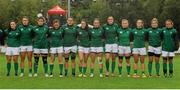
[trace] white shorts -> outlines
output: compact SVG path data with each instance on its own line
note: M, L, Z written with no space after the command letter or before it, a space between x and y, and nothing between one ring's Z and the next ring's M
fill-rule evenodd
M52 54L63 53L63 47L54 47L50 48L50 53Z
M156 47L148 46L148 52L150 52L156 54L161 54L162 50L162 48L160 47Z
M0 50L1 53L5 53L6 51L6 47L5 46L1 46L0 48L1 52Z
M99 53L103 52L103 47L90 47L90 52Z
M33 47L31 46L20 46L20 52L28 52L33 51Z
M5 55L10 55L11 56L15 55L19 55L19 51L20 51L19 47L8 47L7 46Z
M78 46L78 51L85 53L89 53L90 51L89 47L86 47Z
M34 48L34 49L33 53L38 54L48 54L48 49L40 49Z
M128 54L132 53L131 52L131 50L130 46L119 46L118 50L119 48L119 54L123 55Z
M77 46L74 46L70 47L64 47L64 53L66 54L71 52L76 53L77 51Z
M162 57L174 57L175 55L175 53L173 52L162 51Z
M133 48L133 53L132 51L133 54L146 55L146 48L145 47L143 48Z
M118 45L116 44L105 44L105 52L109 52L116 53L118 52Z

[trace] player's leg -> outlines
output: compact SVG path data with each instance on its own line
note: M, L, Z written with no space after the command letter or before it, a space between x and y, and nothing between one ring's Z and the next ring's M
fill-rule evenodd
M9 55L6 55L7 68L7 76L11 75L10 74L11 66L11 58L13 58Z
M18 55L13 55L14 67L15 72L15 76L18 76Z
M154 53L152 52L148 52L149 59L148 66L149 77L152 77L152 66L154 55Z
M163 72L165 79L167 76L167 62L168 56L168 52L164 51L162 51L163 63Z
M131 67L130 62L130 54L125 54L126 64L127 76L128 77L130 77L130 70L131 69L130 65Z
M116 64L115 66L116 62L116 59L117 53L112 53L111 55L112 59L111 70L112 68L111 72L112 70L112 75L110 76L116 76L114 74L115 68Z
M160 69L160 62L159 64L160 58L160 54L155 54L155 63L156 75L158 77L160 77L159 71Z
M139 57L139 53L137 48L133 48L133 52L134 64L134 72L133 77L135 77L135 78L140 76L137 75L138 65Z
M32 46L31 46L28 51L27 53L28 63L29 71L29 75L27 76L32 77L32 57L33 53L32 50Z
M38 67L39 60L40 54L40 50L38 49L34 49L34 77L37 77L38 73L37 75Z
M56 54L55 53L51 53L50 58L50 77L53 77L53 72L54 66L55 56Z
M58 50L58 60L60 73L59 77L63 77L63 47L60 47Z
M76 62L76 54L77 53L73 52L71 54L72 67L72 76L75 77L75 72L76 64L75 60Z
M43 53L41 53L42 59L43 60L43 68L44 68L45 77L47 77L50 76L48 75L48 61L47 62L48 54L46 53L49 52L47 50L43 51ZM47 51L47 52L46 52Z
M146 48L144 47L145 48L141 48L139 49L140 55L141 67L142 73L142 77L145 78L146 77L145 72L145 58L146 52Z
M84 53L82 51L78 51L79 61L79 73L81 73L77 76L82 77L83 76L82 71L83 73L83 63Z
M100 77L103 77L103 63L102 58L103 54L100 52L97 54L98 58L97 56L98 60L99 66Z
M83 71L83 77L86 77L86 73L88 60L89 56L89 51L88 53L84 53L84 58Z
M109 61L111 54L108 52L105 53L106 63L105 61L106 69L106 77L110 76L109 75Z
M112 55L111 53L112 61L112 65L111 63L112 69L111 67L112 71L111 69L112 73L112 76L114 76L115 67L116 63L116 57L118 54L117 55L118 51L118 45L117 44L113 44L112 47Z
M175 56L174 52L170 52L169 55L168 59L169 65L169 77L172 78L173 74L173 57Z
M24 63L27 51L26 53L26 48L24 51L23 49L25 48L21 47L21 51L20 58L21 56L20 64L21 72L20 77L23 77L24 75Z
M120 78L122 74L122 66L123 58L123 54L119 54L118 60L119 58L118 62L118 66L119 76Z
M96 53L95 52L91 52L90 57L91 55L91 59L90 70L90 77L94 77L94 68L95 64L94 66L95 62Z
M65 61L65 76L69 75L68 74L68 69L69 63L68 65L69 61L69 53L65 53L65 57L64 55Z

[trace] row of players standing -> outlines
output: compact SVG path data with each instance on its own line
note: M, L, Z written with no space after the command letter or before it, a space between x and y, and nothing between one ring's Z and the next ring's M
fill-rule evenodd
M159 78L160 74L159 70L160 66L159 62L161 54L161 44L162 46L163 68L164 76L167 77L167 62L169 62L169 76L172 77L173 73L173 62L174 52L177 48L178 44L177 45L176 31L173 27L173 21L168 19L165 23L166 27L162 29L158 28L158 20L154 18L151 22L151 28L145 29L143 24L143 20L139 19L136 23L137 28L133 29L129 28L129 23L127 19L123 19L121 23L123 25L119 28L118 24L114 23L114 19L111 15L107 19L107 23L101 27L99 19L94 19L92 28L90 28L85 20L82 20L80 26L78 27L74 25L73 18L67 18L67 24L61 27L58 20L53 20L53 28L49 29L44 23L44 17L37 18L37 26L33 27L34 26L29 25L29 21L27 17L22 18L22 25L16 26L17 23L13 21L10 22L10 29L5 30L7 48L6 52L7 62L7 76L10 76L11 62L12 56L14 61L15 74L17 77L18 73L18 57L20 52L21 57L21 61L20 65L21 71L20 77L24 76L24 61L27 54L28 59L29 69L29 76L32 77L32 51L34 54L34 77L38 76L37 72L38 68L39 57L42 56L44 70L46 78L48 75L48 59L47 61L48 54L48 50L50 47L50 77L53 77L53 73L54 63L56 55L58 56L58 60L60 72L60 77L63 77L63 68L64 66L65 76L69 75L68 74L68 62L71 56L72 66L72 76L75 76L75 68L76 64L75 60L77 51L78 51L79 65L79 77L87 77L86 72L88 58L90 54L91 61L90 68L90 77L94 77L94 69L96 57L97 57L99 66L100 77L103 77L103 52L105 52L105 60L106 72L105 76L109 77L109 68L110 64L109 60L112 59L111 72L111 76L114 76L116 55L118 58L118 65L119 77L121 77L122 71L122 63L124 56L127 64L127 76L130 77L130 64L131 48L134 59L134 72L133 77L140 77L137 73L138 67L138 62L140 59L142 71L142 77L146 77L145 72L145 64L144 64L146 52L145 43L145 39L147 35L149 44L148 49L149 61L148 66L149 76L152 76L152 65L153 59L155 59L156 65L156 74ZM131 35L133 43L132 48L130 43L131 41ZM65 63L63 63L63 58L65 59Z

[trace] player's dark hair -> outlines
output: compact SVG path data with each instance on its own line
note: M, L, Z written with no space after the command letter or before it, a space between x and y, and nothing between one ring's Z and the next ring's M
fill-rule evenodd
M85 30L89 30L89 27L87 21L84 19L82 19L81 22L85 22L86 23Z

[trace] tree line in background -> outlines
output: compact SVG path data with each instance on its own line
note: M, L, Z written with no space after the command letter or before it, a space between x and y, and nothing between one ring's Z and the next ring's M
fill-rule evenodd
M143 19L145 22L145 27L148 27L150 24L150 20L154 17L158 18L161 27L165 26L164 25L164 21L167 19L172 19L174 22L175 28L180 29L180 0L71 0L71 16L75 18L76 22L78 22L83 18L87 19L88 20L90 24L91 23L93 19L97 17L100 18L101 22L104 23L106 22L106 18L111 15L115 17L117 23L121 20L119 19L125 18L129 19L130 23L130 26L133 27L135 26L135 21L138 19ZM0 0L0 27L4 28L8 25L7 23L12 19L21 20L19 19L23 16L28 16L30 19L32 24L35 24L35 21L38 13L42 13L46 16L47 11L55 5L59 4L63 9L67 10L67 0Z

